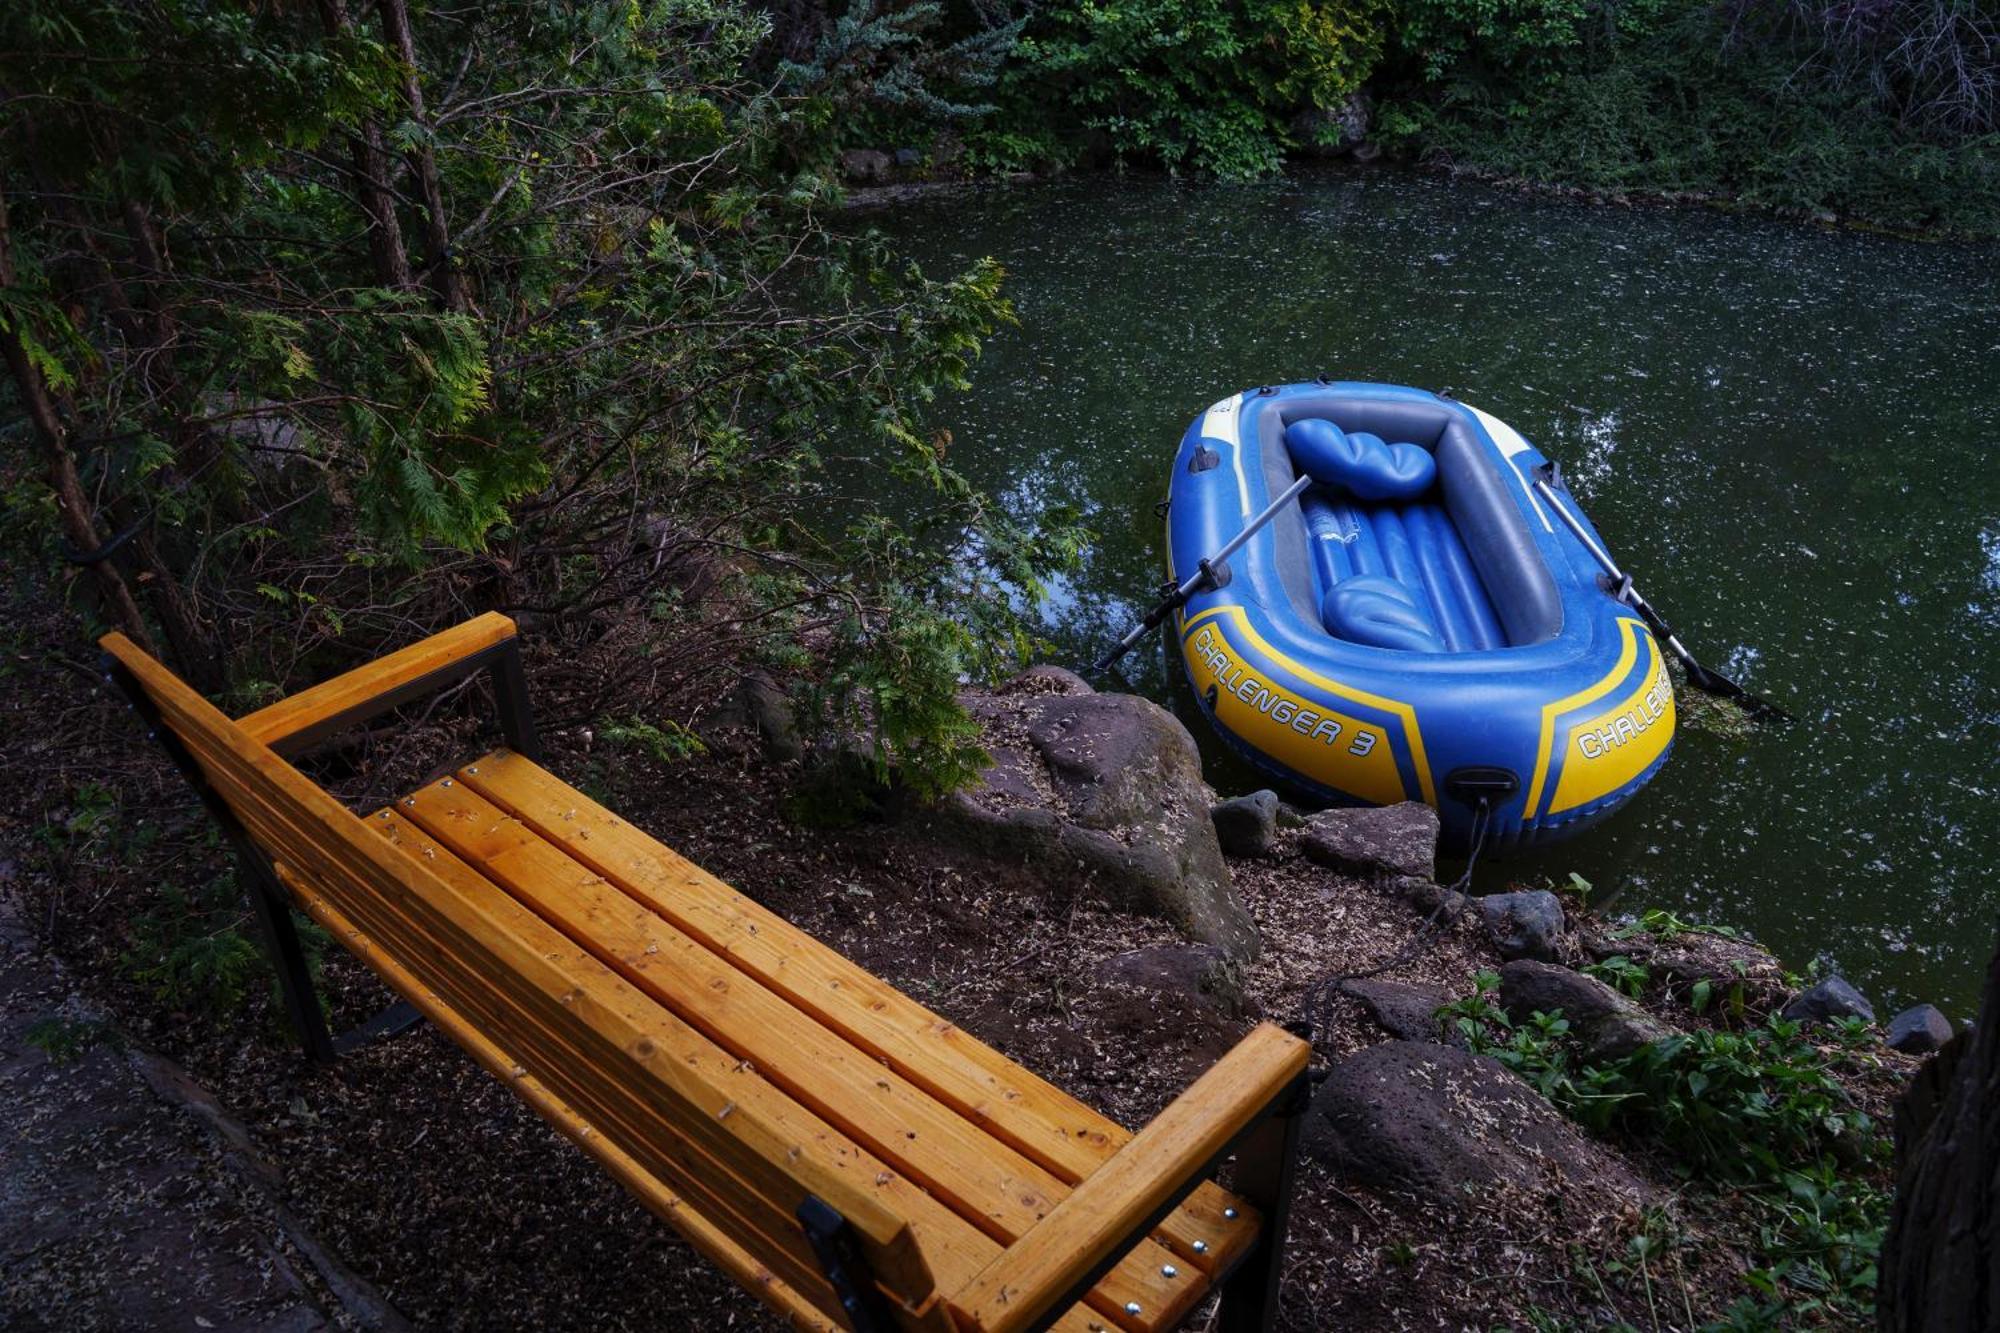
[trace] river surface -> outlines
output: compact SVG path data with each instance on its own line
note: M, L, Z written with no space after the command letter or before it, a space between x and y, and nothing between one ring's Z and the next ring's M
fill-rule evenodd
M1001 259L1021 324L990 339L970 397L947 406L957 465L1021 511L1059 500L1083 505L1098 537L1081 574L1053 597L1044 626L1060 660L1088 660L1141 612L1162 576L1165 473L1185 425L1211 401L1248 386L1326 376L1445 388L1507 420L1556 460L1613 550L1699 655L1791 708L1800 724L1740 738L1684 729L1669 765L1613 822L1550 851L1479 868L1481 889L1582 875L1614 910L1656 908L1745 928L1800 970L1817 958L1859 983L1882 1012L1922 999L1970 1016L2000 916L2000 320L2000 254L1706 213L1580 207L1396 173L1323 172L1243 188L1110 178L927 198L872 217L934 271L985 254ZM1154 641L1128 660L1129 687L1174 707L1204 746L1212 782L1226 791L1262 784L1220 749Z

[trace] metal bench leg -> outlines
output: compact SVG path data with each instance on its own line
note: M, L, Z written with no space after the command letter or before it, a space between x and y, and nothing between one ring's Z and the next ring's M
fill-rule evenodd
M1278 1294L1303 1118L1310 1101L1310 1079L1303 1072L1281 1096L1281 1104L1249 1131L1239 1150L1231 1190L1260 1209L1264 1220L1256 1242L1225 1281L1221 1292L1219 1333L1263 1333L1274 1326L1278 1310Z
M317 1064L331 1064L336 1056L335 1043L328 1030L287 895L263 859L254 849L242 848L238 860L250 885L250 896L278 982L282 1005L308 1059Z
M797 1217L815 1254L855 1333L891 1333L897 1326L888 1301L875 1284L852 1227L839 1212L810 1194L798 1209Z

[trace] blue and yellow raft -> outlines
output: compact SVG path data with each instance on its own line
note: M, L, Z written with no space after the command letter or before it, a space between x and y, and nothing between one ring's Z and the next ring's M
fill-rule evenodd
M1579 831L1627 802L1665 762L1675 731L1674 690L1659 646L1641 619L1616 598L1591 554L1533 487L1546 479L1596 539L1544 457L1517 432L1489 414L1427 391L1369 383L1321 382L1254 389L1216 402L1185 433L1172 473L1168 526L1170 574L1185 577L1304 474L1315 482L1224 565L1219 582L1196 593L1178 615L1178 640L1193 689L1222 738L1285 786L1329 804L1384 804L1420 799L1439 810L1447 844L1464 850L1476 835L1487 849L1533 847Z

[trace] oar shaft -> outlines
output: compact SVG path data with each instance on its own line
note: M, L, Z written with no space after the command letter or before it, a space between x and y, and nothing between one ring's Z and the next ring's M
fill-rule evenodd
M1140 623L1134 626L1092 668L1098 671L1104 670L1130 650L1151 630L1182 606L1210 580L1223 564L1312 483L1310 475L1302 475L1215 553L1197 562L1197 568L1148 613Z
M1535 488L1548 502L1562 522L1614 581L1623 581L1625 576L1608 552L1599 544L1577 516L1559 499L1548 481L1538 479L1533 483Z
M1239 550L1257 533L1312 483L1310 475L1301 475L1284 491L1217 552L1207 559L1211 566L1218 567ZM1198 572L1194 579L1183 585L1191 595L1196 589L1196 581L1204 576Z

